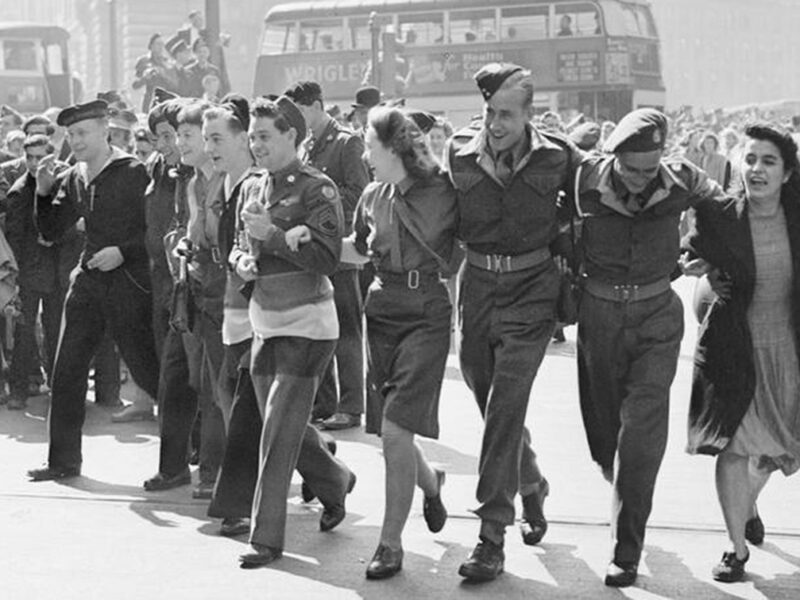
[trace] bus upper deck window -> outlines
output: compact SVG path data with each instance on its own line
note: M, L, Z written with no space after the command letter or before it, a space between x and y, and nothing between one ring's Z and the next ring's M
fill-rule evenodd
M35 42L26 40L12 40L8 39L3 41L3 62L5 70L28 71L38 71L36 48Z
M284 24L270 24L266 28L262 43L261 54L267 55L280 54L287 52L297 52L297 42L296 27L295 23L286 23Z
M523 6L521 7L503 8L501 12L501 27L502 39L506 41L518 41L537 39L544 39L548 37L549 25L549 6Z
M370 49L372 42L372 36L369 24L369 17L350 17L348 21L350 48L355 49ZM391 15L376 15L376 23L383 33L393 32L392 21Z
M344 47L343 34L343 24L341 19L315 19L300 22L300 51L325 52L337 50L342 50Z
M443 13L421 13L403 14L399 15L399 22L400 34L397 38L406 45L418 45L423 46L441 44L445 42Z
M592 36L601 35L603 31L599 12L597 6L591 3L572 3L570 4L557 5L555 11L555 30L553 35L557 37L580 36Z
M448 42L453 43L496 41L496 22L494 9L477 9L475 10L454 10L450 12L450 28Z

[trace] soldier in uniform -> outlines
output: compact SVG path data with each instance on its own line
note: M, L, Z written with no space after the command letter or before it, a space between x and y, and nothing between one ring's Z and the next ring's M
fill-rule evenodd
M282 96L275 101L257 99L252 110L257 130L261 127L267 148L263 163L270 175L256 179L240 199L240 233L229 260L243 280L254 282L249 311L254 333L250 374L264 421L261 439L259 476L253 501L250 538L251 551L240 557L242 569L265 565L282 556L285 533L287 495L295 465L324 506L319 529L329 531L345 518L345 498L355 484L355 475L331 453L317 430L308 423L319 381L334 351L338 328L332 285L328 279L339 263L344 218L335 184L317 169L301 164L297 151L306 134L306 124L301 112L289 98ZM296 252L287 245L288 235L300 225L307 226L308 236Z
M480 542L458 572L472 581L490 581L503 571L504 529L514 522L514 497L519 491L523 505L523 541L530 545L540 542L548 527L541 508L550 486L539 470L524 423L531 387L555 326L555 307L560 278L549 248L558 235L556 208L559 191L572 181L572 168L580 153L563 138L537 131L530 123L533 116L533 86L530 72L516 65L492 63L484 67L474 76L485 101L483 125L458 131L447 148L446 164L457 191L459 215L458 237L466 244L467 256L462 269L458 303L461 334L460 360L462 372L485 421L477 487L478 515L481 519Z
M362 299L359 285L357 265L341 262L331 279L334 289L334 298L340 330L335 353L335 359L327 368L317 394L315 414L331 415L320 424L323 429L336 430L359 426L364 407L364 393L362 313ZM286 95L294 101L303 114L311 134L306 143L307 163L326 174L338 186L344 213L345 236L352 232L354 212L362 191L369 181L369 174L363 158L365 141L325 113L321 87L316 81L300 81L287 90ZM338 379L338 395L334 373L334 362Z
M635 582L657 475L666 445L669 413L669 392L676 370L683 329L683 308L669 281L679 262L679 220L683 211L699 202L724 198L722 190L693 165L680 158L664 159L667 118L655 109L639 109L626 116L606 141L605 150L612 155L590 157L578 170L575 209L582 222L581 232L583 293L579 312L578 357L581 410L592 456L614 488L612 515L613 557L606 574L605 585L623 587Z
M49 417L50 448L47 467L28 471L34 482L78 476L81 470L81 430L85 415L85 403L90 360L100 343L107 326L118 346L136 384L152 397L156 397L159 371L151 327L151 295L147 253L144 240L145 232L144 193L149 181L145 168L138 160L110 146L108 142L108 109L105 101L96 101L68 107L59 114L58 124L65 127L78 163L57 177L53 170L55 157L51 155L41 160L36 173L38 224L44 240L56 241L82 217L85 223L86 243L78 268L74 271L62 318L61 332L52 381L52 399Z

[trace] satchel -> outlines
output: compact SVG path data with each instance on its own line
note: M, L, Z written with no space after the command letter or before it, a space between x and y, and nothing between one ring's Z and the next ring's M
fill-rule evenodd
M186 258L181 256L179 266L179 276L178 280L173 287L170 309L170 326L175 332L185 333L189 332L193 329L195 305L190 286Z

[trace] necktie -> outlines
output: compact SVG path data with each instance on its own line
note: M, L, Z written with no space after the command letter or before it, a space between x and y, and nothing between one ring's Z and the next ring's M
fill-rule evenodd
M513 174L513 154L510 150L506 150L499 153L495 164L495 168L497 177L504 185L508 185Z

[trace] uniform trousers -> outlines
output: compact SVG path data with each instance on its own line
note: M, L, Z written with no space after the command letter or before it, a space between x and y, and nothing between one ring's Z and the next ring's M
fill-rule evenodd
M204 483L213 483L216 479L225 448L225 430L222 412L217 403L217 381L222 362L223 348L220 325L203 311L197 311L193 330L187 334L170 330L167 335L162 360L162 373L158 395L161 432L159 472L172 477L188 467L188 452L190 436L199 408L202 413L199 463L200 481Z
M540 482L542 478L530 440L530 436L524 424L532 384L555 327L555 304L558 292L559 280L554 263L549 260L542 264L525 270L503 273L480 269L466 262L462 268L459 294L460 362L465 381L472 392L485 422L479 464L479 478L476 495L480 505L475 512L481 519L481 538L502 545L505 527L513 523L515 514L514 497L519 490Z
M259 474L252 506L250 542L261 544L280 550L284 547L287 510L286 506L293 470L296 468L322 503L327 506L342 502L346 494L351 472L342 462L331 454L319 432L309 422L313 402L322 374L334 351L335 340L314 340L297 337L260 338L256 336L253 341L251 376L263 422L260 446Z
M108 272L88 271L78 268L72 275L73 279L66 299L52 382L52 398L49 416L50 447L48 461L50 467L76 468L81 466L82 427L85 417L85 404L90 362L108 327L129 369L134 382L154 398L158 388L159 366L154 347L151 325L151 291L135 280L123 266Z
M584 292L579 313L578 340L578 367L581 407L585 429L593 458L606 473L612 473L616 462L611 522L615 561L638 563L643 546L647 519L651 511L655 482L667 443L669 411L669 390L675 375L683 331L683 309L679 297L671 290L652 298L634 302L608 301Z
M314 412L320 416L331 415L337 412L360 416L364 411L365 384L364 374L363 319L363 305L358 276L360 271L356 269L336 270L331 279L334 289L334 298L340 329L340 333L334 356L326 368L316 396ZM338 394L337 391L337 374L338 376Z
M250 516L259 469L259 444L262 428L262 420L250 375L250 352L253 341L249 340L226 346L218 384L221 396L230 393L231 403L226 429L227 439L223 460L208 511L209 516L223 518L244 518Z

